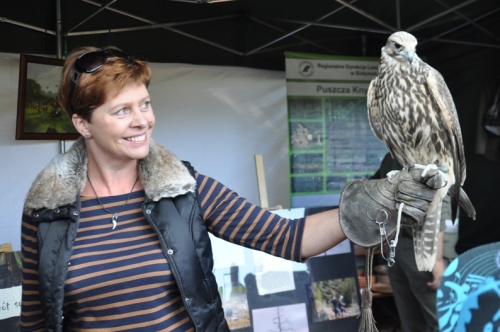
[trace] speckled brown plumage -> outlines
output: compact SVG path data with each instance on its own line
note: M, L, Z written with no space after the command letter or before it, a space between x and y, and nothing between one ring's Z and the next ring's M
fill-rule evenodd
M417 39L410 34L405 32L396 32L389 37L381 52L381 61L378 76L373 79L368 90L368 116L372 130L377 138L385 142L387 148L402 165L425 165L434 164L447 171L448 185L438 191L436 196L429 206L423 226L414 228L415 253L418 269L424 271L432 271L436 258L442 197L449 193L452 199L453 218L454 220L459 203L471 217L475 218L474 208L462 188L466 175L466 168L462 136L455 106L450 92L443 78L439 72L421 60L416 53Z

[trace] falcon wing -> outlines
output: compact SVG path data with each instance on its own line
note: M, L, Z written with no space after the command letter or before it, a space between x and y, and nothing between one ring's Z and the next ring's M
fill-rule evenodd
M433 68L427 65L428 69L425 75L427 85L431 93L439 108L440 114L449 136L452 147L455 182L454 186L450 189L449 193L452 198L452 217L454 221L457 209L457 202L466 211L469 216L475 219L475 210L466 194L461 187L465 181L466 175L466 169L464 149L462 135L456 109L450 92L441 74Z
M450 92L441 74L436 70L429 66L425 77L430 91L438 106L444 123L451 139L451 143L455 145L454 155L455 153L457 158L453 162L458 164L459 172L456 172L456 181L460 186L464 183L466 176L466 169L464 149L462 135L456 109Z
M378 101L376 97L376 92L378 80L378 77L375 77L370 83L367 93L367 103L368 115L369 123L373 133L379 140L384 141L381 124L380 114L379 112Z

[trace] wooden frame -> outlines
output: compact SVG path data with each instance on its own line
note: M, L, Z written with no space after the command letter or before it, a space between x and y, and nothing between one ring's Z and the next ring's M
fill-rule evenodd
M61 75L61 69L65 60L59 59L21 54L20 58L19 81L17 112L16 140L74 140L78 138L79 134L73 126L72 121L56 103L57 91Z

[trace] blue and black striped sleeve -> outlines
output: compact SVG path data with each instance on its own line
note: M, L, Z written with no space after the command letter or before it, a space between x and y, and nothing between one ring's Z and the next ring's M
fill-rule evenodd
M235 192L212 178L196 173L198 197L204 218L210 231L216 236L230 242L261 251L286 259L301 262L300 249L304 223L304 218L294 219L283 218L260 207L250 203Z

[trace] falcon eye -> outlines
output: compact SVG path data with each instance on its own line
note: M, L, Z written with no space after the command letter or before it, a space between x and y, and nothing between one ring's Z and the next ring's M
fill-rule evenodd
M397 49L401 48L402 46L399 44L395 42L394 45Z

